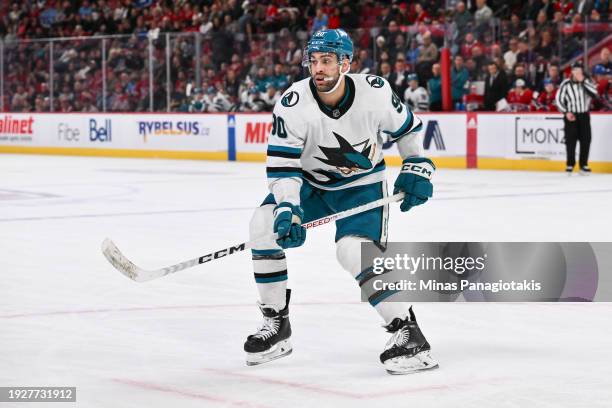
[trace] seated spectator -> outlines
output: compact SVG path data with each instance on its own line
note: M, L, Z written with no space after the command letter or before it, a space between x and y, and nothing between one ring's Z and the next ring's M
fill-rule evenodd
M506 99L511 108L512 111L517 111L517 112L530 110L533 98L533 94L532 90L526 87L526 82L522 79L517 79L514 84L514 88L509 91L506 97Z
M530 48L529 45L528 40L524 38L520 38L518 46L519 46L519 51L517 55L517 63L521 63L528 64L534 63L536 59L536 56Z
M599 60L598 65L601 65L609 71L612 71L612 60L611 53L608 47L604 47L600 52Z
M552 43L552 36L550 31L546 30L541 32L540 42L539 43L534 50L537 55L542 57L546 60L550 60L552 58L554 51L554 46Z
M441 71L440 64L436 63L432 65L432 77L428 81L428 88L430 99L430 107L432 111L441 111L442 109L441 79L440 75Z
M463 98L463 104L466 111L478 111L483 109L484 103L484 96L478 93L476 84L471 84L469 92Z
M324 13L322 8L318 8L316 12L316 14L312 22L311 33L312 34L320 30L327 28L329 24L328 19L328 15Z
M476 10L474 14L474 21L477 26L481 26L489 23L493 16L493 13L490 7L488 7L485 0L476 0Z
M527 75L526 68L524 64L517 64L514 69L513 73L510 77L509 84L514 84L515 83L517 79L522 79L525 83L528 88L533 88L532 82L529 79Z
M564 16L568 16L572 12L574 8L574 4L572 0L559 0L554 3L554 7L555 11L557 11L561 12Z
M612 70L608 69L602 64L597 64L593 69L594 81L597 87L597 92L601 99L593 100L592 102L595 110L604 109L610 109L610 104L611 100L610 98L612 90L611 81L612 83Z
M228 95L232 97L237 98L240 84L240 82L236 75L236 72L232 69L227 70L227 75L224 79L223 87L226 91Z
M427 11L425 10L421 4L417 2L414 6L415 18L414 22L419 23L429 21L431 21L431 17Z
M557 112L558 110L555 103L555 100L557 92L557 88L553 82L550 78L545 78L543 82L544 90L536 97L535 109L536 111L545 112Z
M265 92L266 89L268 84L272 83L272 79L267 75L267 71L266 68L262 67L257 70L257 73L254 80L255 85L259 93L260 92Z
M509 34L513 37L520 37L522 36L525 29L524 25L521 19L517 13L512 13L508 27Z
M405 62L405 58L401 53L394 65L394 70L389 77L389 81L392 88L398 95L403 95L408 85L408 79L407 79L409 72L408 68Z
M471 58L473 53L472 52L474 47L480 47L481 45L476 39L472 32L468 32L465 36L464 40L461 46L461 54L465 60L466 59Z
M505 97L507 92L508 84L505 72L499 69L497 65L493 62L490 62L487 67L488 73L485 79L485 89L483 107L485 111L496 111L496 106L497 102Z
M468 58L465 62L465 66L468 72L468 80L471 81L477 81L482 79L482 74L479 70L475 62L472 58Z
M431 76L429 71L431 68L432 64L438 60L439 55L437 46L432 42L431 35L428 31L423 36L423 43L420 47L419 53L419 57L417 59L417 66L416 70L420 77L427 78ZM421 73L425 73L422 76Z
M362 71L367 69L370 72L372 72L374 68L374 61L370 58L368 50L364 49L363 49L359 51L359 59Z
M274 75L270 78L271 82L276 90L282 92L290 86L288 76L284 71L284 66L281 64L276 64L274 67Z
M559 66L555 64L549 64L547 68L547 75L546 77L551 80L551 82L556 86L554 87L558 87L562 81L562 79L560 75ZM542 83L542 87L543 89L543 85Z
M380 76L388 81L389 81L391 74L391 68L390 64L386 61L382 61L379 68L378 76Z
M456 4L455 11L453 18L453 21L456 25L458 32L459 39L464 36L472 20L472 15L466 10L465 1L460 1Z
M408 75L408 87L403 94L406 105L414 112L429 111L429 95L425 88L419 86L418 75L413 73Z
M190 95L190 99L188 108L188 112L196 113L205 112L207 111L207 102L205 98L204 94L201 88L194 88Z
M464 67L464 63L463 58L459 55L455 56L453 65L451 71L452 91L452 95L453 107L458 103L462 103L463 97L466 92L466 88L465 87L468 80L469 76L468 70Z
M267 85L265 92L260 93L259 98L260 101L263 102L263 108L262 110L271 112L273 110L274 106L281 96L273 83Z

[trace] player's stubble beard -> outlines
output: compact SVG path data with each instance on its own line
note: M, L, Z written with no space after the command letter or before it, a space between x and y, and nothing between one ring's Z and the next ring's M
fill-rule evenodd
M339 72L333 75L333 79L328 81L326 79L322 85L318 85L316 81L314 81L315 88L316 88L318 92L327 92L334 88L339 80L340 80L340 76ZM316 74L315 77L323 76L325 78L332 77L331 75L327 75L323 73L319 74Z

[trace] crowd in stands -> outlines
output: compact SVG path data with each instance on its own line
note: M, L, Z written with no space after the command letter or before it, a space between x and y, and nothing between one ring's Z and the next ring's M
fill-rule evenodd
M344 28L350 33L356 47L351 72L375 74L388 79L395 91L415 110L442 110L440 47L450 47L453 110L476 110L555 111L554 94L565 73L563 67L583 53L584 45L593 46L610 38L609 0L425 0L417 2L360 0L270 0L266 1L238 0L24 0L0 3L0 32L4 65L2 107L6 111L148 111L270 111L284 90L293 82L308 76L302 65L302 49L310 34L322 28ZM611 99L612 63L609 48L604 45L587 70L597 83L602 98L594 101L596 110L607 108Z

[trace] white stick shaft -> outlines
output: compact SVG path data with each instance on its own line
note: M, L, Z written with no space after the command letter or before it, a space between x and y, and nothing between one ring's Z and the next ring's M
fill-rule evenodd
M278 238L277 233L272 236L261 237L254 240L225 248L202 256L160 269L154 270L144 270L133 263L126 257L121 252L113 242L107 238L102 244L102 252L109 262L118 270L123 274L134 281L142 282L155 279L204 263L210 262L226 256L241 252L252 247L255 243L265 239L269 240ZM405 193L399 193L392 196L386 197L360 206L327 216L302 224L303 227L310 229L335 221L368 211L403 199Z

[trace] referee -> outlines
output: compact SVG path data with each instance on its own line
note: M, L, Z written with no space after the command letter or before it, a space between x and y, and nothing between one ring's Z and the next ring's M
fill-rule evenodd
M572 65L570 78L566 79L561 83L556 96L556 104L560 112L564 113L564 126L566 149L567 156L566 161L566 171L570 176L575 165L575 158L576 142L580 143L579 165L581 174L586 174L592 172L588 165L589 150L591 141L591 135L590 116L589 111L591 98L597 98L597 90L595 84L589 79L585 77L582 64L578 61Z

